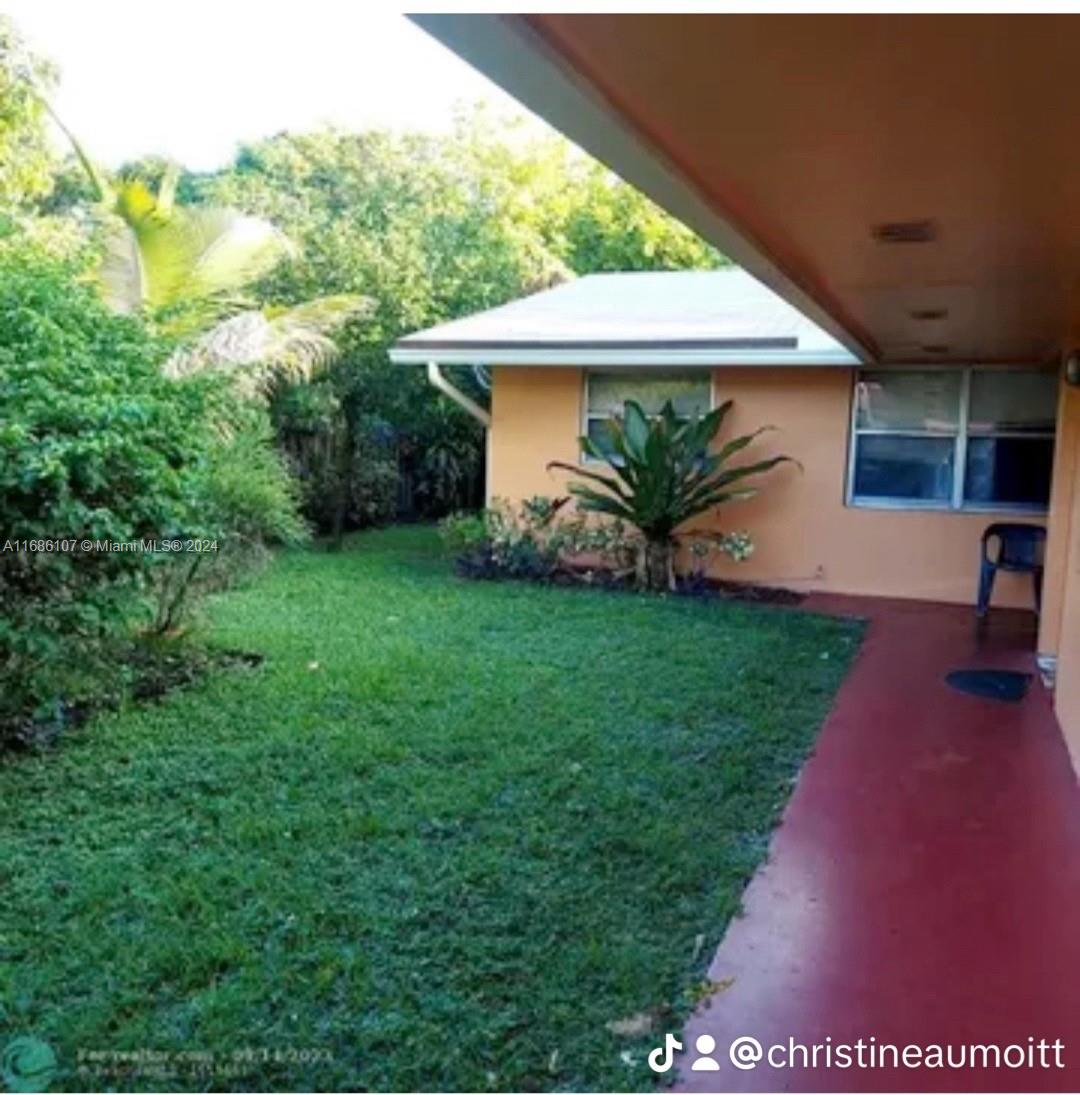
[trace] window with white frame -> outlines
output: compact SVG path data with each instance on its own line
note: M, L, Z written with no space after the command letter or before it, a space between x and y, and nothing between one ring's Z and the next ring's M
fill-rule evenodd
M606 370L588 370L585 377L584 432L595 441L603 441L604 424L612 415L621 416L626 400L637 401L649 417L658 415L666 402L671 401L677 416L687 419L708 413L711 405L711 373L707 369L688 372L654 372Z
M855 383L848 495L852 504L961 509L1046 510L1049 498L1057 403L1057 376L1052 370L982 367L862 371Z

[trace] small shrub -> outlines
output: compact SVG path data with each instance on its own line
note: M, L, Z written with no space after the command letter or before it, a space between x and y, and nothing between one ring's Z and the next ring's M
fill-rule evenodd
M577 510L570 516L563 516L569 499L533 496L515 507L501 499L484 511L455 513L441 521L439 529L444 548L455 558L456 569L462 576L480 579L514 578L544 582L559 576L605 586L624 585L635 580L643 542L640 534L620 519L598 521ZM680 538L690 563L676 585L681 592L705 591L712 562L721 554L737 562L750 558L755 545L746 531L689 533Z
M690 561L689 569L680 577L680 588L685 592L703 592L708 586L708 577L712 562L721 554L736 562L743 562L753 554L754 545L749 533L744 531L714 532L692 534L682 539Z
M307 540L308 530L298 513L299 489L273 445L268 421L258 405L234 405L226 422L215 432L205 459L192 481L189 524L181 531L182 542L197 550L159 556L150 576L155 634L173 630L181 624L199 595L225 588L264 562L272 545L295 545Z
M448 515L439 524L439 535L445 549L453 555L457 555L480 548L489 543L489 529L485 514L479 513L459 512Z
M454 555L458 573L471 578L515 578L539 581L549 580L558 575L577 575L580 558L600 556L602 567L619 573L631 564L635 553L622 522L589 523L580 512L569 518L561 516L570 499L533 496L516 507L501 499L480 513L457 513L440 523L440 532L446 549Z

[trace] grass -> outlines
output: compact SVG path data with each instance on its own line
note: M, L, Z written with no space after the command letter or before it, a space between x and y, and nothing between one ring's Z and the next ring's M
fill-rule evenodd
M60 1064L53 1088L368 1089L647 1089L656 1085L643 1057L688 1012L710 956L756 864L858 642L858 625L783 609L505 584L466 583L451 576L428 529L399 529L356 536L342 553L299 552L283 556L252 586L216 599L207 631L213 643L265 653L261 668L222 674L158 704L99 718L57 750L7 760L0 772L0 1037L31 1034L50 1043ZM659 1020L653 1033L621 1038L605 1025L648 1011ZM121 1051L160 1051L156 1062L113 1059Z

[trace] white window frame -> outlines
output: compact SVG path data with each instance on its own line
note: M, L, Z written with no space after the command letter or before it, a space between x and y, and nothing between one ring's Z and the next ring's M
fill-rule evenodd
M716 408L716 377L714 369L673 366L669 368L621 367L586 367L581 370L579 429L580 436L588 436L588 425L591 420L606 420L612 416L606 413L589 413L589 379L592 374L609 375L615 373L638 376L644 378L661 378L670 373L683 376L701 373L707 374L709 383L708 412ZM578 456L583 463L605 463L582 450Z
M845 505L856 508L972 513L1011 513L1029 516L1046 515L1049 507L1014 503L965 502L963 495L966 478L968 441L970 437L990 437L1038 439L1056 441L1056 431L991 431L969 434L971 379L974 373L1030 372L1035 371L1050 373L1052 369L1012 365L949 365L920 364L900 366L886 365L852 370L847 471L845 489ZM863 373L957 372L961 373L960 404L954 443L952 493L947 501L858 496L854 492L857 445L859 436L882 436L947 438L952 435L940 431L858 427L857 387Z

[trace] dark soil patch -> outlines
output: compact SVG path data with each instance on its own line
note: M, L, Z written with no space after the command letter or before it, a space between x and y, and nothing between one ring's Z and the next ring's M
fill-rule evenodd
M748 602L787 605L799 605L805 600L806 594L782 587L774 587L729 581L709 580L707 584L712 587L711 592L718 596L728 599Z
M494 566L479 568L459 559L455 570L462 577L484 580L515 580L573 588L596 589L615 592L638 592L631 576L604 568L561 568L557 570L533 574L521 573L509 573ZM791 606L797 606L805 600L806 594L788 588L759 585L751 583L701 577L677 578L675 596Z
M242 650L206 648L174 640L166 642L137 641L127 644L115 655L123 664L127 682L126 691L86 698L59 699L47 717L24 716L0 722L0 749L35 749L53 745L65 734L80 727L98 712L119 709L126 697L141 703L160 701L172 692L197 684L211 672L258 668L264 660L263 655Z

